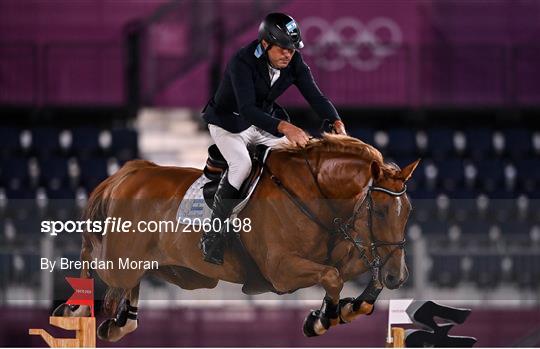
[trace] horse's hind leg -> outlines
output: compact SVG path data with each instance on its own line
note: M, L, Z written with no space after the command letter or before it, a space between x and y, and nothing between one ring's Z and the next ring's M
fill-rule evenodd
M138 304L140 284L137 285L137 286L130 290L117 307L116 313L116 317L105 320L97 329L97 334L99 338L106 341L115 342L119 340L128 334L136 330L138 323L137 317L138 313Z
M53 312L52 316L71 317L89 317L91 313L90 307L85 305L69 305L65 303L61 303ZM80 261L90 261L91 255L90 257L92 246L85 235L83 233L83 240L82 244L80 257ZM81 270L80 278L90 278L90 269L83 267ZM83 266L85 265L83 262Z

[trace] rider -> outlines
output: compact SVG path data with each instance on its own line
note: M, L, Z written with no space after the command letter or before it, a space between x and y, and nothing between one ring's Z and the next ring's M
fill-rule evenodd
M335 133L346 134L344 125L332 103L321 92L315 82L310 70L297 50L304 46L297 22L291 17L282 13L270 13L259 26L258 39L238 51L230 60L218 89L203 111L203 118L207 122L211 136L228 164L228 174L223 176L215 195L211 220L213 224L217 218L221 223L221 229L204 232L201 241L201 246L205 261L216 264L223 264L224 245L227 228L224 223L239 200L239 189L251 171L251 159L247 148L248 144L263 144L273 147L288 140L294 145L304 147L309 139L305 132L292 124L285 110L274 102L290 85L295 84L304 97L321 118L328 119L333 123Z

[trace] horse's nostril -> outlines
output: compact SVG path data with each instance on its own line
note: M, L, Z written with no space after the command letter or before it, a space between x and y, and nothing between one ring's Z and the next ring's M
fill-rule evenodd
M400 281L398 277L391 274L387 274L385 278L385 286L391 289L397 288L399 285Z

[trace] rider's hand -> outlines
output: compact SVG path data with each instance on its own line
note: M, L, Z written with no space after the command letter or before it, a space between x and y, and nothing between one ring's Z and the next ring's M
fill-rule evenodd
M333 123L333 127L334 133L343 135L347 135L344 124L341 120L337 120Z
M281 121L278 125L278 132L284 134L291 143L295 146L299 146L303 148L308 143L309 139L308 135L300 128L297 127L290 123L285 121Z

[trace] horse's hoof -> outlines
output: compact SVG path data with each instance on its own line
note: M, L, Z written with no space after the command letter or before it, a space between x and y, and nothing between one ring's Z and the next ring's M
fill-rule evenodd
M53 311L52 316L59 317L69 317L72 313L73 310L72 310L70 306L65 303L62 303Z
M90 308L86 306L73 305L69 305L65 303L63 303L60 305L53 311L52 316L63 317L89 317L90 315Z
M303 332L306 337L310 337L319 336L323 334L327 331L330 326L330 320L320 315L320 310L314 310L307 316L304 322L303 328Z
M375 304L374 303L370 303L361 299L355 299L353 303L353 308L355 313L358 312L365 315L369 316L370 315L374 312L375 308Z
M353 309L353 304L355 299L351 297L347 297L349 298L340 299L339 304L339 311L338 309L339 317L339 323L341 324L345 324L351 322L352 319L348 318Z
M116 325L115 319L110 318L106 320L100 324L97 330L97 335L99 339L106 341L115 341L110 338L109 337L109 331L111 327Z
M129 333L134 331L137 327L137 320L129 320L125 325L120 327L114 318L110 318L101 323L97 330L97 334L98 338L102 340L111 342L115 342L119 340Z

